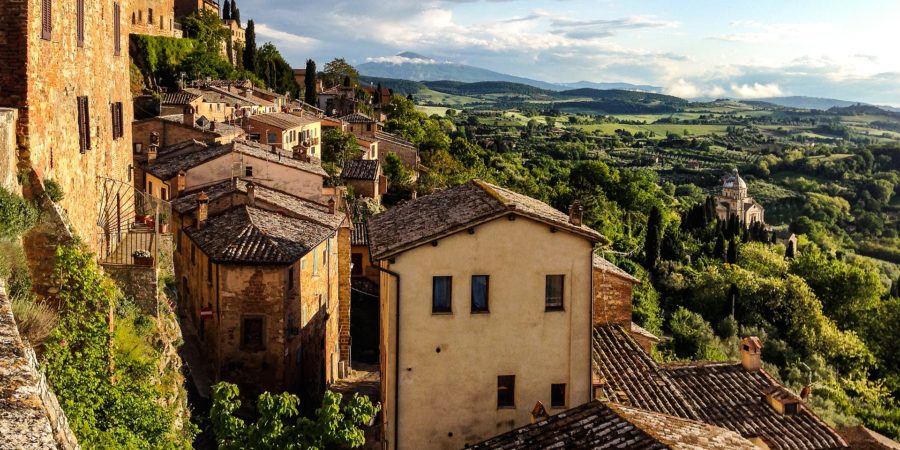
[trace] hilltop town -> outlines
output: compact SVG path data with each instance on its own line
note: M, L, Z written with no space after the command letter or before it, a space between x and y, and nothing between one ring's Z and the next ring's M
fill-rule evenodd
M900 449L900 360L900 281L896 258L896 186L900 149L887 142L791 143L730 129L726 137L674 133L661 140L622 128L590 139L582 127L611 118L546 111L523 111L521 99L490 97L517 107L506 111L424 102L393 80L367 79L343 59L293 68L271 43L258 44L251 11L240 11L240 0L0 1L0 448L250 448L529 449L535 448ZM848 186L833 182L788 207L772 199L762 172L812 159L801 150L842 144L825 157L871 176L851 221ZM735 140L773 152L762 158L685 162L674 149L735 156L743 150L715 139ZM656 174L661 158L692 165L674 176ZM851 253L844 243L861 235L874 242Z

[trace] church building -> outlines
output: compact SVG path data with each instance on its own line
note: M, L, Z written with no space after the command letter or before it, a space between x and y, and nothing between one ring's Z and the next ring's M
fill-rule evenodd
M720 220L728 220L732 215L737 216L740 221L748 225L756 222L765 223L764 218L764 207L747 194L747 184L740 176L736 167L732 173L723 177L722 195L716 197L716 211L717 215Z

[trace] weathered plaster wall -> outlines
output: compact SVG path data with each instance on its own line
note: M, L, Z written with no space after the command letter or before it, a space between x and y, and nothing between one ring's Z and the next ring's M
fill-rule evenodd
M186 189L204 185L238 176L272 188L286 192L299 197L319 201L323 200L322 196L323 176L250 156L232 153L208 162L187 171L186 178ZM247 166L252 167L253 177L245 177L245 170Z
M541 400L551 414L561 411L550 408L550 392L552 383L566 383L569 408L590 401L590 371L592 246L589 241L565 232L552 233L549 226L520 217L511 222L505 217L475 227L474 235L462 232L440 240L437 246L425 245L398 255L389 268L400 274L401 303L399 357L399 447L393 440L396 333L396 279L382 275L382 334L382 381L388 448L415 449L422 448L457 449L529 423L534 403ZM452 314L431 314L432 276L453 276ZM471 275L490 275L489 314L470 313ZM545 275L565 274L564 311L545 311ZM497 376L516 375L515 408L497 408ZM434 401L435 392L446 392L438 402Z
M15 109L5 108L0 108L0 187L17 194L21 194L21 187L18 182L16 177L17 173L17 155L16 124L19 112Z

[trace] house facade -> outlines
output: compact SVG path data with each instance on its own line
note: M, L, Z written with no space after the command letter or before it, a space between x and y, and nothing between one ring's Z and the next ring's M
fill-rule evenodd
M202 190L189 191L174 204L177 215L175 222L176 250L174 259L182 306L199 331L202 344L216 371L216 380L235 382L252 395L265 391L287 390L300 393L307 400L318 398L338 376L341 357L339 340L340 304L339 233L345 218L330 208L247 182L228 181L208 187L211 195Z
M175 19L175 0L129 0L126 18L130 21L130 32L136 34L170 37L174 37L178 38L182 37L182 32L180 24Z
M24 195L34 198L42 189L40 180L52 179L61 186L65 196L60 202L75 233L96 252L100 247L104 230L97 225L129 221L123 217L103 219L101 215L111 200L99 186L102 179L127 185L130 181L131 148L131 122L133 115L129 78L127 4L116 1L99 2L1 0L0 5L0 42L4 43L0 56L0 107L18 109L16 129L19 171L32 172L29 185L24 186ZM123 202L120 209L129 209Z
M319 120L308 116L277 112L266 114L255 115L248 118L245 125L249 138L254 141L288 151L294 151L311 158L321 159L321 125Z
M368 220L369 247L381 274L381 352L383 429L387 449L460 448L531 422L531 410L536 401L542 401L552 411L560 411L591 400L591 374L590 361L593 246L605 238L581 224L579 210L568 216L541 202L478 180L405 203ZM435 392L449 392L438 401L434 401Z

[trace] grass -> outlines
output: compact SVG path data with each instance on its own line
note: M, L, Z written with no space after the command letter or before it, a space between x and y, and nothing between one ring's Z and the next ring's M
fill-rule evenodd
M643 132L645 133L654 132L657 138L665 138L667 132L682 135L686 129L689 136L704 136L714 134L725 134L727 127L726 125L699 125L665 124L634 125L624 124L610 123L610 124L576 125L572 126L590 133L597 131L609 135L615 134L615 130L619 129L623 129L632 133Z
M473 97L463 96L448 94L429 89L425 89L413 94L417 104L428 103L441 105L451 107L462 106L479 103L483 103L486 101Z
M20 335L28 341L34 349L40 349L47 338L48 338L58 322L58 313L50 306L37 300L35 296L30 294L22 294L14 296L11 300L11 307Z

